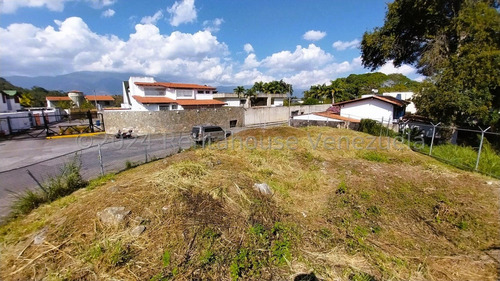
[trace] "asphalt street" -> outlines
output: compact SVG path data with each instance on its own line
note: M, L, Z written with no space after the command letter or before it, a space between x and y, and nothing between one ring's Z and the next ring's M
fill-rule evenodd
M16 195L28 190L37 188L37 181L41 183L47 181L50 177L58 174L63 166L77 157L81 164L81 173L84 179L89 180L99 176L102 168L104 173L117 172L126 168L126 162L128 161L134 164L139 164L157 158L162 158L177 153L182 149L186 149L194 145L188 133L170 133L172 134L142 136L130 139L117 139L110 135L87 137L53 139L37 138L25 138L0 141L0 218L8 214L9 207ZM232 132L236 133L246 128L233 128ZM101 153L99 158L99 149Z

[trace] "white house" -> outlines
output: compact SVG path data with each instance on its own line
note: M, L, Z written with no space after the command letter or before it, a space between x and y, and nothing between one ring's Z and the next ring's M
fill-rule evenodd
M63 101L67 102L71 102L71 100L69 97L59 96L46 96L47 108L55 108L59 107L59 102Z
M4 90L0 92L1 97L0 102L0 135L7 135L11 133L29 129L31 126L31 121L28 112L19 112L22 108L20 104L19 98L20 94L15 90Z
M226 106L237 107L243 107L248 108L252 106L259 106L278 107L284 105L284 101L288 96L285 94L266 94L262 93L256 94L253 98L240 96L234 93L215 93L212 98L226 103Z
M333 104L334 111L340 114L339 116L356 119L370 119L382 122L391 122L394 120L398 119L404 115L407 102L398 99L390 96L385 96L372 95L352 100L340 102Z
M114 102L114 98L112 96L104 95L89 95L85 96L85 99L93 105L97 105L96 108L99 109L105 108L108 107L112 107Z
M21 110L21 106L19 100L19 94L14 90L2 90L4 91L0 91L1 97L2 95L0 102L0 112L3 113L12 112L16 112L19 110Z
M412 114L416 114L417 110L414 103L411 100L414 94L413 92L386 92L388 93L383 93L383 96L390 96L407 102L406 111Z
M128 81L123 81L123 101L122 108L137 111L183 110L189 109L222 107L226 103L214 99L213 96L216 92L216 88L210 86L193 84L178 83L156 82L153 77L130 77Z

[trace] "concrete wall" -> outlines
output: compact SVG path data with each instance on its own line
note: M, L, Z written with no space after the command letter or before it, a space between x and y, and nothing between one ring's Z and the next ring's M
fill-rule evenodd
M298 112L298 114L307 114L313 112L324 112L330 105L326 105L297 106L287 107L256 107L247 109L240 107L223 107L215 109L210 109L167 111L154 111L148 112L142 111L120 110L111 110L103 112L103 116L106 132L110 134L115 134L118 130L131 129L136 133L140 135L150 133L154 133L187 132L191 130L192 126L202 124L212 124L221 126L225 129L229 129L229 124L230 120L237 120L237 127L248 126L270 123L287 122L291 112Z
M328 104L324 104L322 105L305 105L301 106L281 107L257 107L247 108L245 112L245 117L244 122L245 126L249 126L253 125L269 123L288 122L291 112L298 112L298 115L306 114L316 112L324 112L332 105Z
M132 129L135 134L141 135L150 133L155 134L178 132L186 132L191 131L192 126L202 124L212 124L221 126L225 129L229 129L229 124L230 120L237 120L237 126L240 127L244 124L244 108L235 108L223 107L225 108L192 110L166 111L157 111L151 112L123 110L103 111L103 118L107 134L114 134L119 130L127 129Z

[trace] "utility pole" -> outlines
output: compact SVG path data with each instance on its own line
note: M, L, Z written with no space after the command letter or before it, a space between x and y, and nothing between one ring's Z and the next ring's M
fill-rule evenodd
M289 95L288 99L289 103L288 102L289 114L289 120L288 125L291 126L291 117L292 119L291 114L291 84L289 84Z
M93 91L94 95L94 99L96 111L98 109L96 95L95 88Z

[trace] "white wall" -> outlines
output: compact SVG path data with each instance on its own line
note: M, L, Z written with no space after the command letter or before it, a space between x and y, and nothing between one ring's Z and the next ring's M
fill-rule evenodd
M130 77L129 80L129 94L132 101L135 100L131 97L135 95L144 96L144 92L140 86L135 85L135 82L141 82L152 83L156 82L153 77ZM126 94L124 91L124 96L125 98Z
M413 92L386 92L388 93L383 93L383 96L389 96L400 99L405 101L409 101L410 103L406 106L406 110L404 111L414 114L418 111L417 110L414 103L410 101L412 98L414 94Z
M392 120L393 116L393 105L376 99L367 99L341 105L340 114L341 116L346 117L357 119L371 119L379 121L385 120L384 121Z
M8 135L9 133L9 127L7 117L11 117L10 121L10 125L13 132L29 129L31 128L31 123L29 115L29 112L13 112L11 113L0 113L0 130L2 134ZM23 118L17 118L19 117L25 117Z
M328 104L324 104L322 105L311 105L297 106L283 107L255 107L249 108L245 110L245 115L244 122L245 126L260 124L280 122L287 122L290 116L291 112L297 111L301 114L307 114L315 112L324 112L332 105Z
M271 106L283 106L284 104L284 99L282 98L273 98L274 100L274 104Z
M329 117L320 116L313 114L303 114L305 115L295 116L292 118L295 120L303 120L316 121L320 121L337 122L345 122L340 120L328 118Z
M15 102L14 98L5 97L6 103L3 103L3 99L0 95L0 112L16 112L16 111L21 109L21 107L20 103L15 103ZM11 107L11 109L10 110L7 103L9 103Z

